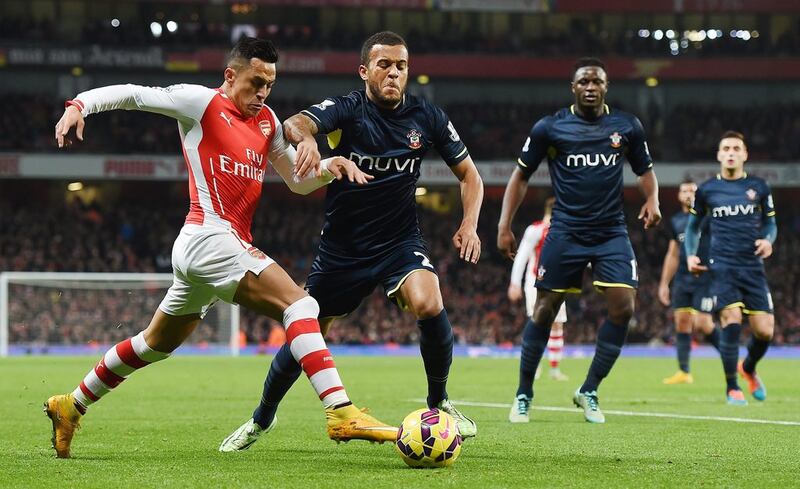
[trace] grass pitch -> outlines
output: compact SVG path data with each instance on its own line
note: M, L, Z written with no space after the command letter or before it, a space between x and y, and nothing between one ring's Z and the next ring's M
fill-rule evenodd
M534 410L530 425L512 425L507 422L507 408L460 405L463 411L478 422L479 435L465 443L461 457L451 469L419 470L407 468L391 446L356 442L338 445L326 438L322 409L307 381L302 377L279 410L277 428L244 453L223 454L216 451L220 441L252 414L270 358L208 358L179 356L138 372L91 409L73 443L73 460L56 460L50 447L50 423L40 408L47 396L72 390L97 358L13 358L0 360L0 487L119 488L214 487L334 488L537 487L796 487L800 453L800 425L742 423L710 419L697 420L607 414L606 425L587 425L579 411ZM622 358L599 391L602 410L800 422L800 385L796 379L800 362L766 359L759 369L769 389L768 401L738 408L725 405L720 360L694 360L694 385L664 386L660 380L675 371L674 360ZM424 374L420 358L341 357L336 360L352 400L385 421L396 423L422 403L409 401L425 397ZM451 399L484 403L510 403L515 391L518 364L516 360L455 358L449 389ZM567 359L562 366L572 381L558 384L545 376L536 383L536 406L570 409L572 393L584 377L589 361Z

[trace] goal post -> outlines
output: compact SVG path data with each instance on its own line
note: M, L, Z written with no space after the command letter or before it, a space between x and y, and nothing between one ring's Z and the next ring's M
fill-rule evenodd
M0 357L26 353L45 354L49 353L66 354L90 353L114 344L145 329L167 290L172 285L173 275L168 273L94 273L72 272L0 272ZM239 355L240 314L238 306L219 301L210 310L195 332L178 351L187 353Z

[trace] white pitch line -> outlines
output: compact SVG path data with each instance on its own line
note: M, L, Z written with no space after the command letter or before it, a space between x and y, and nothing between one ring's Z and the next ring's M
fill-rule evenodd
M604 414L610 414L624 416L630 416L698 420L704 420L743 423L780 425L789 426L800 426L800 422L794 421L769 420L746 418L693 415L689 415L666 413L638 412L630 411L608 410L603 410ZM452 401L458 405L494 408L509 409L511 404L462 401ZM560 412L568 412L573 413L578 412L578 408L571 408L548 406L532 406L533 410ZM425 403L427 399L410 399L409 402Z

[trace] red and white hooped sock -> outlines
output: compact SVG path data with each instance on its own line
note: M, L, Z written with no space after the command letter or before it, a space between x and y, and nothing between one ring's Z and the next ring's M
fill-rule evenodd
M563 333L559 333L557 334L551 333L547 345L548 357L551 368L558 368L563 354L562 352L564 344Z
M287 342L293 356L303 369L320 399L326 408L348 403L349 399L338 373L332 356L328 349L320 331L320 327L317 317L319 313L319 306L315 299L309 296L290 305L284 312L284 324L286 328Z
M149 347L144 339L144 332L140 332L138 335L123 341L108 350L100 361L85 377L73 393L74 398L78 404L79 411L85 412L86 408L116 387L135 371L153 363L167 358L170 354L156 351Z

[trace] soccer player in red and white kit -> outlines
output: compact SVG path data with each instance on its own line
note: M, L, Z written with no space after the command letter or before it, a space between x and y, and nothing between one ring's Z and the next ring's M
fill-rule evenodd
M90 90L70 101L54 132L60 148L70 144L67 134L75 126L77 139L83 140L84 116L114 109L137 110L159 113L177 120L189 176L190 208L185 223L173 246L172 257L174 281L146 330L112 347L70 394L53 396L46 401L44 410L53 423L53 444L58 457L69 458L72 437L85 410L139 369L168 357L195 329L209 308L218 300L237 303L283 323L287 330L287 341L326 409L328 435L335 440L364 439L375 441L393 441L397 430L360 411L350 402L318 326L319 304L295 283L277 263L251 244L251 220L261 194L266 164L270 163L294 192L305 194L342 177L362 184L371 179L347 159L338 157L325 160L315 174L300 179L295 171L295 156L307 150L301 144L296 151L284 138L281 122L265 102L276 79L277 52L270 41L248 38L240 40L229 55L223 84L217 89L194 85L176 85L164 89L122 84Z
M520 300L524 289L528 322L533 315L534 305L537 297L535 283L540 253L549 230L553 206L555 202L555 198L548 198L545 202L544 214L542 220L534 222L527 227L514 258L510 283L507 294L512 303ZM559 365L562 358L564 342L563 335L563 326L567 319L565 304L562 303L553 323L547 345L548 356L550 364L550 377L555 380L565 381L569 378L560 371ZM513 423L529 423L529 403L515 398L509 414L509 421ZM529 372L520 364L520 382L530 386L533 378L538 378L539 371Z

